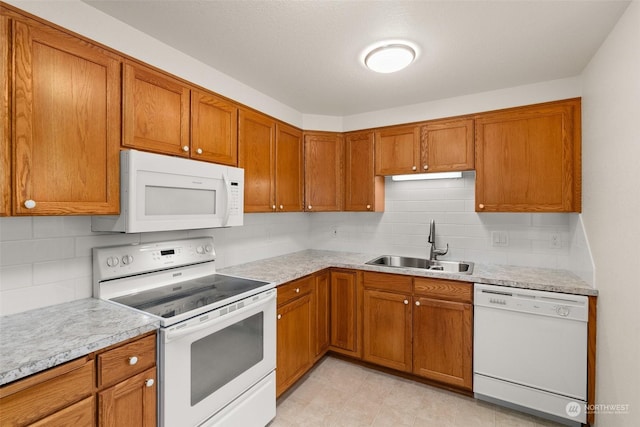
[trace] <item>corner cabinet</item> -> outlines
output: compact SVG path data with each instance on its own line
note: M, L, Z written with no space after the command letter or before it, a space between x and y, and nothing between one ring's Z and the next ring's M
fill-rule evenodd
M343 207L344 179L344 140L341 134L329 132L305 132L304 137L304 157L305 211L313 212L328 211L341 211Z
M11 147L13 152L13 194L12 213L16 215L58 215L115 214L119 212L119 167L121 83L121 57L89 42L2 8L2 13L7 15L12 29L11 63L12 75ZM7 33L7 18L3 16L0 31ZM3 86L3 105L6 101L7 89ZM6 46L2 46L2 56L7 57ZM3 123L3 133L7 134L7 124ZM8 72L3 60L3 73ZM7 146L3 143L3 156Z
M68 426L149 427L156 426L156 337L154 333L66 363L0 387L0 426Z
M376 176L375 169L374 131L349 133L345 135L345 211L361 211L384 212L384 193L385 185L383 176Z
M339 353L358 358L361 358L361 344L362 316L360 311L362 298L361 282L357 277L363 273L347 270L340 270L334 269L331 271L330 284L331 303L330 306L330 317L331 333L330 350Z
M581 99L572 99L480 114L475 117L476 132L476 212L581 212Z
M278 123L273 119L265 115L244 109L239 111L238 142L238 166L245 169L245 212L303 212L303 152L302 131L286 125Z

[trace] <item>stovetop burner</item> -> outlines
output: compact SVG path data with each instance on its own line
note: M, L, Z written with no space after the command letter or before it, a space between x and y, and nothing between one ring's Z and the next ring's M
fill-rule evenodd
M216 307L226 300L233 301L233 297L263 287L269 283L219 274L214 274L197 278L115 298L112 301L155 315L165 318L170 318L206 306Z

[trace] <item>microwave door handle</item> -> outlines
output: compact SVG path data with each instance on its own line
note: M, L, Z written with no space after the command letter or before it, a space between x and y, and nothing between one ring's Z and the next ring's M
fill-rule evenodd
M221 174L223 178L223 182L225 189L225 214L224 218L222 222L222 226L226 226L228 222L230 216L231 208L231 185L226 173Z

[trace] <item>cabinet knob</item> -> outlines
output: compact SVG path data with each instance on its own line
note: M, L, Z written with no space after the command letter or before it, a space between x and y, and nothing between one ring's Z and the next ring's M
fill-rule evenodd
M366 209L369 210L371 209L371 205L367 204L369 205L366 205Z
M281 210L285 207L283 205L279 205L279 207Z
M416 301L415 304L416 306L420 306L420 304L421 306L420 301Z
M428 170L428 165L424 165L423 168L423 170Z
M128 360L129 365L131 365L132 366L137 364L138 360L139 359L135 356L130 356Z
M301 292L300 291L300 288L296 288L295 291L297 293Z
M308 205L307 209L308 208L310 211L312 209L312 205Z
M415 171L417 170L417 166L412 166L412 170Z
M182 147L182 148L184 152L188 152L189 151L189 147L185 145L185 146Z
M35 208L36 204L37 203L33 200L29 199L24 202L24 206L28 209L32 209Z
M479 204L478 207L480 209L484 209L485 207L485 205L483 204Z
M202 154L203 152L204 151L200 148L199 147L196 151L197 154Z
M404 301L403 301L405 305L408 305L409 303L409 301L405 299Z
M145 386L147 387L151 387L153 386L155 382L154 379L149 379L145 380Z
M275 210L276 210L276 205L274 205L276 204L272 205L272 209Z
M279 315L278 313L277 318L279 321L282 317L282 315L280 314Z

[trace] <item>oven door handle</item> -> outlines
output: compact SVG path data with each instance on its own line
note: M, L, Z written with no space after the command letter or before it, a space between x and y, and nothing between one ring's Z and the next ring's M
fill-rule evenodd
M253 310L258 307L264 306L276 299L276 291L270 292L263 298L257 301L218 317L214 317L207 320L191 326L183 327L179 329L168 329L164 338L165 343L184 336L215 325L227 319L231 316L235 317L248 311Z

